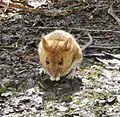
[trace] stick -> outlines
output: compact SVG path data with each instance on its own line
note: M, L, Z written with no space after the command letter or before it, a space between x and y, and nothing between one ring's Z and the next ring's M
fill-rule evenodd
M4 12L4 13L8 10L10 2L10 0L7 0L7 4L5 9Z
M113 10L112 6L114 2L110 5L110 9L109 7L108 12L118 23L120 26L120 20Z
M110 57L120 60L120 54L118 55L111 54L104 51L102 51L102 53Z
M108 64L103 61L105 60L99 59L98 57L95 59L103 64L107 65Z
M104 54L85 54L87 55L83 55L83 57L88 58L100 57L105 58L107 56Z
M7 49L18 48L12 45L2 45L1 47L0 45L0 49Z
M99 36L101 37L97 36L93 36L94 39L105 39L113 37L111 36ZM89 39L89 37L80 37L80 39Z
M89 54L83 55L83 57L88 58L97 58L95 57L99 58L98 57L102 58L106 58L113 59L114 58L120 60L120 54L115 54L115 55L105 52L103 52L99 54Z
M110 30L101 30L95 29L97 30L93 29L89 29L79 28L70 27L68 28L62 27L31 27L31 29L35 29L46 30L51 30L64 29L71 29L71 31L75 32L73 31L77 32L75 31L80 31L93 32L109 32L116 33L120 33L120 31ZM25 29L28 28L27 26ZM29 28L30 28L30 27L29 26Z
M18 48L17 42L11 45L0 45L0 49L7 49Z
M100 46L90 46L87 48L98 49L120 49L120 46L116 46L114 47L115 46L107 47L102 46L104 47Z

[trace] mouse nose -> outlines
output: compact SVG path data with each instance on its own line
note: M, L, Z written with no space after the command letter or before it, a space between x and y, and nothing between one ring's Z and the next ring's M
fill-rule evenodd
M50 73L53 77L57 77L58 73L58 70L51 70L49 71Z

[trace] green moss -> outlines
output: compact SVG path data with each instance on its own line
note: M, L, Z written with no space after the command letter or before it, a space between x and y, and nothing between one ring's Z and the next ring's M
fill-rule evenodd
M63 98L65 101L67 99L67 95L64 95Z
M51 97L47 99L49 100L47 101L51 101L55 102L56 100L56 99Z
M61 95L60 99L61 97L62 101L67 102L71 102L73 98L73 96L67 94L62 94L64 95Z
M79 105L81 104L80 100L76 100L75 99L74 104Z
M0 87L0 94L4 93L6 90L6 88L4 87Z
M93 92L95 91L87 93L85 95L86 98L89 98L94 99L92 98L97 99L104 99L112 95L108 92L100 92L102 93L98 92Z
M17 95L21 92L17 90L13 90L12 93L15 95Z
M88 79L92 82L95 82L96 81L96 77L97 78L100 76L101 72L101 70L95 70L93 71L89 74L87 75Z
M68 113L73 113L74 111L73 107L72 109L71 107L68 111Z
M58 112L60 112L59 109L57 109L54 111L54 115L57 115Z
M96 117L100 117L100 116L102 112L99 110L95 110L95 115Z
M96 80L94 75L93 74L89 74L91 75L88 75L88 79L89 78L91 82L95 82L95 80Z
M90 98L100 99L104 99L112 95L108 92L104 92L100 93L96 92L93 92L91 96L93 95L94 96Z
M120 95L120 88L117 92L118 95Z
M5 82L4 87L8 88L9 87L13 87L14 86L13 83L9 82L7 83L6 84Z
M71 95L70 98L72 101L74 98L74 96Z
M101 92L103 93L96 93L96 97L99 99L103 99L108 97L112 94L105 92Z

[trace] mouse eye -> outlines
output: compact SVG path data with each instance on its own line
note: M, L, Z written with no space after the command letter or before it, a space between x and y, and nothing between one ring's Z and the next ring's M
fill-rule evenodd
M50 63L47 59L46 62L46 64L49 64Z
M58 62L58 65L63 65L63 60L61 58Z

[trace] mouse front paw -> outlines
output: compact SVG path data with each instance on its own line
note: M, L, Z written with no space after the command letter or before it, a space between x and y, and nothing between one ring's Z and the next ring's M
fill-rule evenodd
M52 81L59 81L60 79L60 77L57 77L55 78L51 76L50 79Z
M55 81L55 78L51 76L50 79L51 81Z
M76 71L73 71L69 74L68 75L67 77L68 79L72 79L77 75Z

